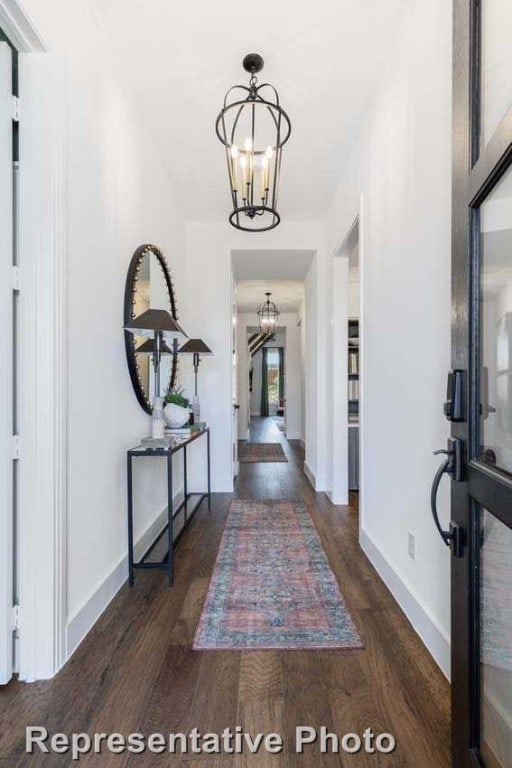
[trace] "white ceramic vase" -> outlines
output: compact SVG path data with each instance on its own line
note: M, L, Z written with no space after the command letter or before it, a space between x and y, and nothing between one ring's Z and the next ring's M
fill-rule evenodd
M177 405L173 403L167 403L164 410L164 418L167 425L171 428L177 429L187 424L190 418L190 413L188 409Z

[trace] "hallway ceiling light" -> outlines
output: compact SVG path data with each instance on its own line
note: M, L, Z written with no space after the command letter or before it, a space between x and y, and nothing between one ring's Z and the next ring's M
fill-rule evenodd
M248 54L243 61L243 67L250 75L249 86L236 85L229 89L225 97L223 107L216 121L216 134L225 147L233 209L228 219L235 228L250 232L271 230L281 222L277 204L282 148L290 136L291 124L287 115L280 105L278 93L272 85L265 83L258 85L256 74L262 70L264 63L259 54Z
M280 313L275 303L270 300L271 293L266 291L267 300L261 304L257 312L259 319L259 324L261 332L267 334L272 334L275 330Z

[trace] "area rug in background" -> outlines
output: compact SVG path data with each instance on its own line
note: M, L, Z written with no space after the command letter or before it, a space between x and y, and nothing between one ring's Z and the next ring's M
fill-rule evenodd
M245 463L256 463L287 462L288 460L280 443L265 443L243 442L239 444L238 455L239 461Z
M232 502L207 596L193 644L194 650L231 649L309 649L362 648L361 642L340 592L337 582L305 504L301 502L287 501L264 502L239 500Z

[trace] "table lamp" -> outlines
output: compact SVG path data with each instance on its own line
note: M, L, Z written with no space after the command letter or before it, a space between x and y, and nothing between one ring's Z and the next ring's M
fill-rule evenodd
M180 354L193 354L193 361L195 380L195 386L193 402L193 415L194 423L200 422L200 408L198 394L198 372L201 355L211 355L213 354L209 347L200 339L189 339L179 350Z
M147 341L142 344L137 351L144 352L144 347L148 345L148 353L152 354L155 379L153 407L152 438L157 439L164 438L163 402L160 389L160 370L161 356L170 348L166 345L171 342L174 354L178 351L178 343L182 341L188 337L179 324L167 310L150 309L134 318L124 326L125 330L137 336L147 337Z

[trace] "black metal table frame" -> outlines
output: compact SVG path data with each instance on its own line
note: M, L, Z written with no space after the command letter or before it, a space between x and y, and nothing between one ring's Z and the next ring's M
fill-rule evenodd
M167 572L169 586L173 586L174 574L174 557L173 550L204 500L208 498L208 509L211 509L211 468L210 445L210 432L207 428L168 448L147 449L140 447L127 450L128 525L129 586L133 586L135 570L162 570ZM167 459L167 490L168 502L167 513L168 518L166 524L137 563L134 560L133 523L133 457L141 457L150 458L154 457ZM207 437L207 493L188 493L187 468L187 446L203 435ZM177 508L173 509L173 490L172 459L173 455L182 449L184 453L184 498ZM167 532L167 552L161 561L147 562L148 557ZM184 511L184 524L176 538L173 537L173 521L183 509ZM194 496L200 496L190 513L188 507L189 499Z

